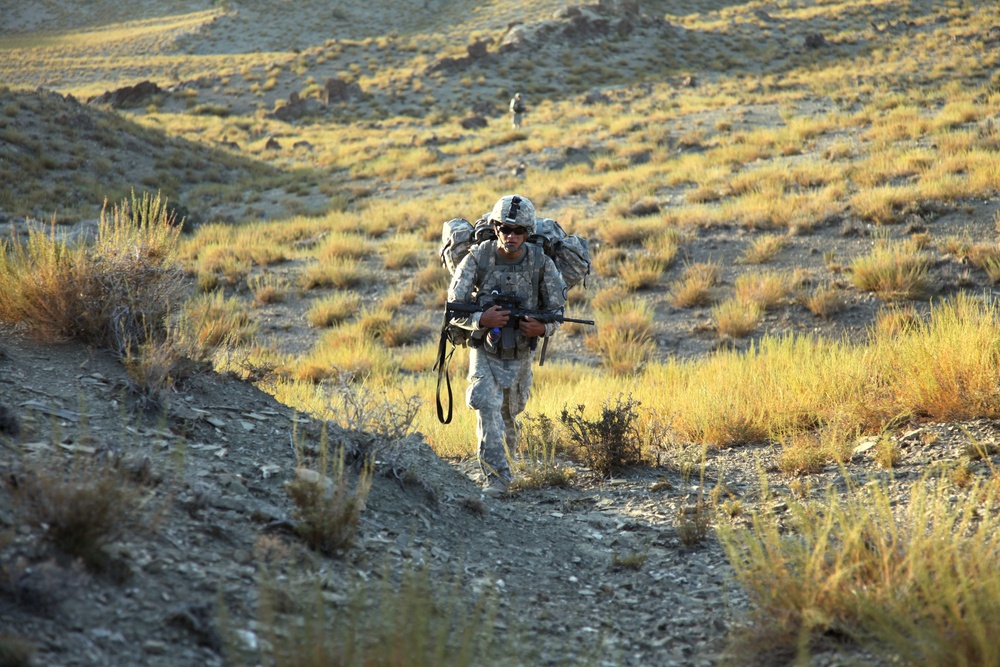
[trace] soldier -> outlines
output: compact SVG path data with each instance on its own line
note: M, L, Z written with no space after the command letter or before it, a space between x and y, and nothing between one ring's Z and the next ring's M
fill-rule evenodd
M492 498L505 494L513 478L507 456L516 450L518 442L517 416L525 409L532 382L532 363L539 336L552 336L559 327L559 322L546 324L530 317L521 318L515 329L509 323L509 312L495 304L486 310L452 320L453 324L471 331L469 381L466 404L477 413L478 458L485 477L484 493ZM498 238L474 247L458 266L448 291L448 301L481 305L502 296L517 298L524 309L562 312L566 301L566 285L556 266L539 245L525 242L536 226L535 208L526 197L508 194L496 203L489 218Z
M518 91L510 101L509 108L512 115L512 126L515 130L522 126L523 116L526 111L526 107L521 93Z

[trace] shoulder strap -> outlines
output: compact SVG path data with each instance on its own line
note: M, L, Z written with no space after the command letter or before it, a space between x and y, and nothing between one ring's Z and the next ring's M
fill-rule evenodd
M531 249L531 254L530 261L532 262L531 271L531 277L533 294L538 295L541 282L541 278L545 263L544 258L544 251L542 246L533 243L528 245ZM536 306L541 307L540 303Z
M474 258L477 264L477 271L475 289L481 289L489 271L495 266L495 255L494 244L490 241L485 241L473 247L469 254L474 254ZM487 252L486 260L484 263L482 255L486 247L494 252Z

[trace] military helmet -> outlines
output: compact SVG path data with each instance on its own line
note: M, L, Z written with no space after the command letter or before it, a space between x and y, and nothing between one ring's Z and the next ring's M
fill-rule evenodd
M535 209L531 201L524 197L516 194L504 196L497 201L490 215L490 221L495 224L517 226L522 226L528 229L529 234L534 232L536 227L536 220Z

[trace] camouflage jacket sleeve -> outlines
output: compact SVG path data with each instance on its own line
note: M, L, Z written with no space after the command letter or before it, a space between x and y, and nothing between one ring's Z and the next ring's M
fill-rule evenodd
M475 303L474 296L478 265L475 252L469 252L459 265L453 277L448 290L447 301L452 302L466 303L471 304ZM478 329L481 312L477 312L466 317L453 317L451 323L461 328L474 331Z
M543 310L563 312L566 303L567 287L560 273L551 258L543 255L544 266L539 287L539 308ZM545 324L546 328L545 336L552 336L561 325L560 321Z

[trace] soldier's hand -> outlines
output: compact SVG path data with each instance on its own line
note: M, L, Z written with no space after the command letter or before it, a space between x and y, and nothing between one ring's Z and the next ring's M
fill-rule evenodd
M501 310L500 306L494 305L483 312L480 318L479 323L480 328L500 328L507 324L509 317L509 311Z
M545 324L531 317L522 317L519 324L519 331L526 337L535 337L543 335L545 332Z

